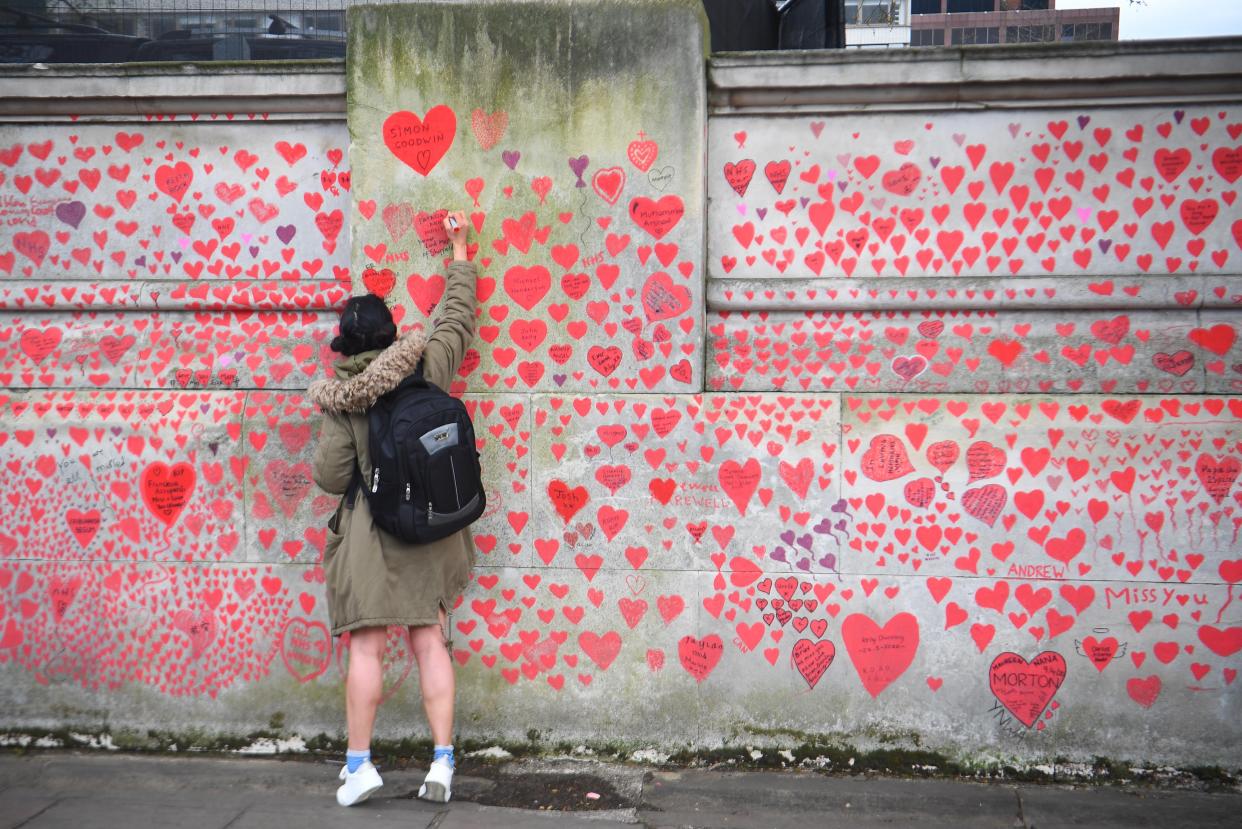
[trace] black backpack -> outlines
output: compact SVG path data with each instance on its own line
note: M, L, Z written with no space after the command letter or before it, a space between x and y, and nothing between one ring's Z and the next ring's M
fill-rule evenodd
M396 388L380 397L368 411L369 453L373 467L370 480L363 480L359 468L355 470L356 487L365 494L376 525L403 541L422 545L449 536L476 521L484 511L485 499L473 424L464 404L423 378L421 363L414 373L403 380Z

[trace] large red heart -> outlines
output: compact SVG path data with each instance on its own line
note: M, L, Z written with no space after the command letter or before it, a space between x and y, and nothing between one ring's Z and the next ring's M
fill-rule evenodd
M967 513L989 526L993 526L1000 513L1003 509L1007 500L1007 491L1002 487L994 483L981 487L967 490L963 493L962 500L963 507Z
M295 618L289 620L282 632L280 646L282 659L288 671L301 683L307 682L324 673L329 665L332 652L331 639L327 627L321 622L310 622Z
M714 669L721 659L723 652L723 643L720 637L715 634L711 634L699 640L690 634L680 639L678 648L680 661L684 669L694 677L697 682L702 682Z
M1196 462L1195 471L1204 488L1217 504L1222 503L1229 493L1242 470L1242 463L1235 457L1223 453L1219 459L1209 454L1205 453L1200 455Z
M195 470L191 464L184 462L178 463L170 467L162 462L154 462L142 472L140 483L143 500L150 511L160 520L170 526L174 523L188 501L195 484Z
M644 197L638 197L631 200L629 210L631 218L637 225L656 239L661 239L677 225L685 214L685 208L682 199L675 195L665 195L657 201Z
M446 105L438 105L428 110L424 119L409 111L398 111L390 115L383 124L383 139L385 144L396 157L422 175L427 176L449 150L455 138L456 118L454 111Z
M679 285L674 285L668 274L661 271L651 275L644 285L641 293L644 310L649 321L653 322L677 317L690 309L690 298L688 289Z
M584 631L579 637L578 643L583 652L602 670L606 670L613 662L621 649L622 641L620 635L615 631L610 631L601 636L589 631Z
M745 515L748 504L759 485L762 473L761 464L754 458L750 458L743 465L734 460L726 460L718 469L718 481L721 487L737 507L741 515Z
M162 165L155 171L155 184L157 189L168 195L176 201L180 202L192 184L194 176L192 168L185 161L178 161L174 166Z
M792 656L794 666L813 689L834 660L836 652L834 644L830 641L825 640L817 642L809 639L800 639L794 646Z
M1058 653L1047 651L1040 654L1030 661L1015 653L1006 652L996 656L989 669L989 685L992 692L1004 707L1029 729L1034 725L1057 692L1066 677L1066 664L1064 658Z
M623 169L619 167L598 169L592 179L592 187L597 194L610 205L616 204L624 187L626 177Z
M909 613L900 613L892 617L882 628L866 615L855 613L846 618L841 629L847 651L864 687L875 698L907 670L916 655L919 643L919 627L917 618Z
M571 488L564 482L554 479L548 486L548 494L557 512L567 524L571 519L589 500L589 494L585 487L581 486Z
M901 439L892 435L882 434L874 437L871 441L868 449L863 455L861 461L861 470L864 475L874 481L883 482L900 478L915 470L910 462Z

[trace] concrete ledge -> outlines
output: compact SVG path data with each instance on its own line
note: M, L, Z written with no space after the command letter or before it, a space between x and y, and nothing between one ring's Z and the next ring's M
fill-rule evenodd
M135 312L160 311L303 311L335 308L350 296L350 285L331 280L292 282L247 279L230 281L108 281L92 282L68 280L24 284L19 281L0 282L0 311L122 311Z
M260 113L279 116L306 115L343 121L345 116L344 62L336 60L225 63L90 64L24 65L0 68L0 120L55 116L153 115L179 113Z
M1242 276L1161 276L964 278L958 277L826 278L733 279L714 277L708 280L706 299L708 311L890 311L898 300L903 311L932 310L1028 311L1069 310L1182 310L1242 307Z
M1242 84L1242 38L1212 39L920 49L736 53L714 56L709 63L709 109L712 114L806 111L829 111L836 107L883 109L991 108L1061 100L1074 107L1127 105L1137 100L1188 103L1235 99Z

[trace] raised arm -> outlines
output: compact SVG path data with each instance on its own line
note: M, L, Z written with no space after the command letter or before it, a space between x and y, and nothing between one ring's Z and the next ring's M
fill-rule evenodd
M477 270L475 264L467 260L465 214L458 212L450 214L445 220L446 230L453 245L454 257L448 268L444 295L436 308L423 353L423 373L427 380L446 390L459 369L475 334L477 299Z

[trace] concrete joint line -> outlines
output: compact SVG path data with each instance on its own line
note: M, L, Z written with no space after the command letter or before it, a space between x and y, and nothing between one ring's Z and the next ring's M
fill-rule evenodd
M1022 829L1035 829L1026 822L1024 811L1024 806L1022 801L1020 788L1015 787L1014 791L1017 807L1017 814L1015 823L1015 827L1022 827Z
M436 813L433 817L430 823L428 823L426 829L437 829L450 814L449 810L445 809Z
M61 798L58 797L57 799L26 819L20 823L14 825L12 829L20 829L30 824L52 808L61 802Z
M242 808L240 812L233 817L222 829L229 829L237 823L249 810L253 804L248 804Z

